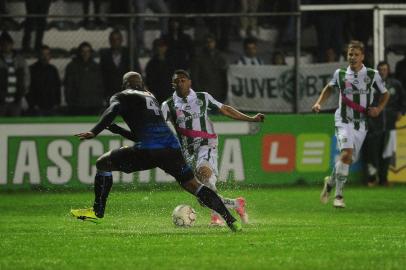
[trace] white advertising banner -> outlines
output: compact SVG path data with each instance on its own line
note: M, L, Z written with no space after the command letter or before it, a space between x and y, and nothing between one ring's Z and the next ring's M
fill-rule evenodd
M228 103L233 106L241 110L249 111L268 112L281 112L285 113L294 112L294 93L295 89L294 76L294 71L291 66L274 66L270 65L258 66L252 66L230 65L228 72ZM312 64L300 66L300 75L298 105L298 112L310 112L313 105L322 90L332 77L335 70L341 67L345 67L346 63L331 63L327 64ZM332 110L338 107L338 93L334 93L323 107L322 110Z

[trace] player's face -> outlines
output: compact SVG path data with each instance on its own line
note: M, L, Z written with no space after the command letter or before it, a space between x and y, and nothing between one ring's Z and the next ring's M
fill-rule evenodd
M131 89L142 89L143 87L143 81L141 76L137 74L138 75L132 75L132 76L128 78L128 82L130 86Z
M355 71L359 71L361 68L363 64L364 58L364 54L360 49L354 48L349 48L347 54L347 59L349 63L351 69Z
M389 66L385 64L383 65L382 65L378 67L378 71L382 79L384 80L388 77L389 73Z
M190 90L191 84L191 80L186 77L185 75L181 74L175 74L173 78L173 79L172 83L175 90L179 96L184 97L188 95Z

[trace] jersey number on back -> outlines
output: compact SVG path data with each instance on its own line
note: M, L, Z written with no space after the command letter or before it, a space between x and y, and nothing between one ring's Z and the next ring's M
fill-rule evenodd
M150 97L146 97L146 105L147 109L152 110L154 111L155 115L160 115L160 110L159 106L156 101L152 98Z

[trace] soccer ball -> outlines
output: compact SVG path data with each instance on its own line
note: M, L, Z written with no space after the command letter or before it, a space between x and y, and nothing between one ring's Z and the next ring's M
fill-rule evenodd
M191 206L182 204L183 205L179 205L173 210L172 217L173 223L177 226L183 227L184 226L193 226L195 222L196 218L196 213L194 209Z

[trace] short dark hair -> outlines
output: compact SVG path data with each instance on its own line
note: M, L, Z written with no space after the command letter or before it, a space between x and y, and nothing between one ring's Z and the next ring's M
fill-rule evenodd
M110 32L109 37L109 39L111 39L113 35L117 34L121 36L122 38L122 34L120 30L118 29L114 29Z
M355 49L359 49L364 55L365 53L365 47L363 42L356 40L351 40L348 45L347 51L352 48Z
M386 61L381 61L377 64L377 68L382 67L380 66L388 65L386 66L390 67L388 62Z
M182 74L183 75L189 79L189 81L191 77L190 76L190 75L188 71L182 69L178 69L177 71L176 69L173 75L173 77L176 75Z
M81 43L80 44L78 47L78 49L79 52L83 49L81 48L88 47L93 51L93 49L90 43L86 41L85 41Z
M257 45L257 39L253 37L247 37L249 38L245 38L243 42L243 46L245 49L248 44L253 44Z

